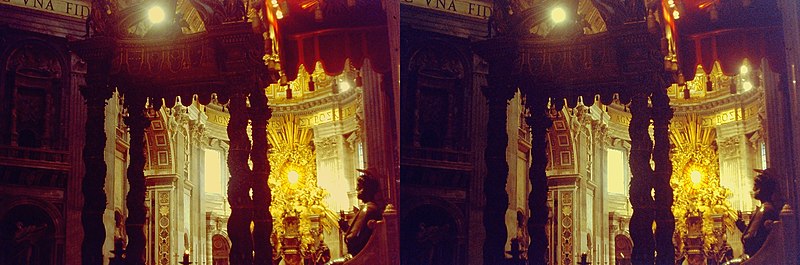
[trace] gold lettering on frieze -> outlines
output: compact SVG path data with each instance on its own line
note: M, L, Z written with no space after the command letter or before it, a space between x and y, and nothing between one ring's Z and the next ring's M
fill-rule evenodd
M711 116L702 117L701 126L706 127L711 127L725 124L736 121L739 121L743 119L743 109L732 109L723 111Z
M625 115L621 113L611 112L609 112L609 115L612 122L619 124L625 125L629 125L631 121L631 117L629 115Z
M461 15L484 19L488 19L492 14L492 4L484 2L471 0L401 0L400 3L404 5L419 7L432 10L439 11Z
M33 10L56 14L64 16L86 19L90 13L91 7L90 1L72 0L0 0L0 5L10 5Z

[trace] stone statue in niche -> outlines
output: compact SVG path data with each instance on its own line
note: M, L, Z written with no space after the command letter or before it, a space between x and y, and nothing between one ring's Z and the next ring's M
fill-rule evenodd
M16 229L14 233L13 244L13 254L12 263L15 264L24 265L39 264L38 257L46 253L38 253L37 244L44 235L48 226L47 224L35 225L25 225L23 222L19 221L15 225Z
M782 196L781 189L781 179L773 169L756 170L759 174L754 178L753 197L758 200L763 204L755 209L751 217L749 222L746 226L742 218L740 211L739 218L736 222L736 226L743 234L741 239L744 247L744 253L749 256L754 255L762 246L766 240L771 228L773 222L779 220L779 213L785 202Z
M449 224L435 225L430 225L423 222L419 224L419 229L416 235L416 240L422 251L418 253L419 257L418 261L422 264L441 264L444 260L443 250L442 245L446 244L447 239L449 234L452 234Z

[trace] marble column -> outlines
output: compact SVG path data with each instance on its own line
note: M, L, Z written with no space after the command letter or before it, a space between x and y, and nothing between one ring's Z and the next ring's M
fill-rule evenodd
M227 225L228 233L231 243L230 258L230 264L253 264L253 237L250 229L250 225L253 218L253 201L250 196L250 190L252 185L251 172L248 163L251 148L247 130L248 120L246 106L246 96L240 93L231 96L229 105L230 119L227 129L228 136L230 140L230 150L228 154L228 166L231 175L228 184L227 194L231 212Z
M633 211L629 226L633 246L631 259L633 264L654 264L655 258L655 244L652 226L654 219L654 200L651 193L653 186L651 178L653 171L650 165L650 159L652 152L653 144L648 131L651 113L648 107L648 97L643 94L638 94L632 98L630 105L631 119L629 127L629 133L631 140L631 152L629 156L629 163L632 174L629 191L629 198Z
M104 125L105 121L105 110L106 101L112 94L106 82L107 76L103 71L90 71L86 78L87 86L80 89L86 102L87 108L87 117L85 125L85 144L83 148L83 162L86 170L81 184L84 200L81 215L81 221L84 233L81 248L82 265L103 265L103 247L106 234L105 229L97 229L104 227L103 216L107 201L104 189L107 166L104 157L104 152L106 137Z
M129 163L127 171L127 177L129 185L129 190L126 199L126 205L128 212L128 216L125 223L128 237L128 242L126 252L126 264L139 265L144 264L145 239L143 228L145 221L145 208L144 204L146 191L144 175L145 157L144 149L145 145L144 138L144 131L150 124L149 119L144 115L146 99L142 96L133 94L127 94L125 103L129 116L124 119L129 128L130 142L129 155L130 153Z
M272 264L272 248L270 240L273 229L273 220L269 209L272 199L271 189L268 185L268 180L271 169L267 155L269 146L267 140L267 126L268 120L271 116L271 111L268 106L268 100L263 89L256 89L250 96L250 115L252 122L252 130L253 144L251 152L251 157L253 165L253 175L252 179L253 197L253 219L254 223L253 238L253 242L255 254L254 264L259 265L265 265Z
M527 123L531 129L531 145L530 156L532 160L529 172L529 178L531 185L531 190L528 199L528 206L530 210L530 217L527 223L528 232L530 237L530 244L528 250L528 264L545 264L547 255L548 243L545 229L547 222L549 209L547 203L548 184L547 181L546 169L548 161L546 148L547 136L547 130L552 126L552 121L547 114L547 98L531 94L527 95L527 106L531 112L531 116L526 119Z
M483 254L484 264L498 264L504 260L504 251L507 238L507 233L504 215L510 202L506 190L507 177L509 168L506 159L506 150L508 138L506 129L508 100L514 95L508 85L492 77L489 87L483 88L483 93L487 99L489 112L487 126L487 143L484 155L487 170L487 174L484 178L483 190L486 203L484 209L483 221L485 230L485 239L483 247Z
M654 138L655 142L653 152L653 159L655 166L653 185L655 192L654 202L655 204L655 214L656 230L655 232L656 264L673 264L675 259L675 251L673 241L673 235L675 228L675 220L671 209L674 199L672 187L670 185L670 180L673 169L672 163L670 159L670 148L669 129L670 121L673 116L673 111L668 104L670 100L665 91L658 91L652 95L652 115L654 127Z

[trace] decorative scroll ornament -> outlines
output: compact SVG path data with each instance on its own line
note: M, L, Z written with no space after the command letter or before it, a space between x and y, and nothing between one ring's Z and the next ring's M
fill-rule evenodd
M297 118L291 114L281 118L283 127L268 131L268 140L272 147L271 152L268 159L273 168L269 178L269 185L272 192L272 202L270 206L270 211L274 219L273 226L273 237L280 239L287 234L299 234L301 240L300 249L303 254L315 251L316 244L321 240L318 227L312 227L311 216L319 216L320 224L326 232L336 228L338 216L326 206L323 200L329 194L317 185L316 155L312 142L312 129L301 127ZM284 218L299 218L299 224L296 231L289 231L284 222ZM282 242L273 242L273 248L281 249Z
M720 185L718 155L712 146L715 138L715 131L701 126L701 122L695 114L686 118L687 125L683 130L677 129L671 130L671 142L677 146L672 157L674 167L670 183L674 190L674 204L672 208L676 220L676 232L684 239L688 233L687 218L702 216L702 230L705 253L712 253L718 242L718 235L715 233L713 215L722 215L724 226L733 227L733 222L736 218L736 211L732 209L727 199L733 193L728 189Z

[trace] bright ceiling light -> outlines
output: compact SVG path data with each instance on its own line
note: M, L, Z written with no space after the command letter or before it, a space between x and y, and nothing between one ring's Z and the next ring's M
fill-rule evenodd
M561 7L555 7L550 13L552 21L557 24L562 22L566 20L567 16L566 11Z
M163 9L159 6L152 6L148 11L148 19L149 19L151 23L156 24L161 23L165 18L165 13Z
M695 184L699 184L702 176L700 172L696 170L694 170L690 173L691 181Z
M288 180L290 184L295 184L298 182L299 178L299 173L294 170L290 170L287 175Z
M340 92L345 92L352 88L350 83L346 81L343 81L339 83L339 86Z
M753 88L753 87L752 83L748 81L744 81L742 85L744 91L748 91Z
M749 71L749 67L748 69L747 65L742 65L740 68L740 73L743 74L747 74Z

